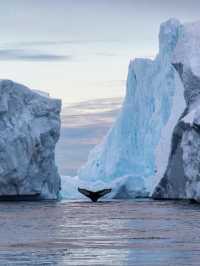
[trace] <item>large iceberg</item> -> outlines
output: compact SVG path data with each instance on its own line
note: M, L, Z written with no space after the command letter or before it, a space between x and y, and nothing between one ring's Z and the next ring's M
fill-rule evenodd
M60 190L60 178L55 163L54 152L56 143L59 137L60 129L60 119L61 101L49 98L48 95L38 91L34 91L22 85L9 80L0 80L0 199L58 199Z
M179 39L179 35L181 24L175 18L161 24L159 38L159 52L155 60L145 59L136 59L130 62L127 80L126 96L124 100L123 106L117 120L101 143L91 151L87 163L79 170L78 177L70 179L70 184L74 187L82 185L87 188L96 190L105 187L112 187L113 191L110 197L121 198L126 198L143 196L149 196L164 174L170 152L171 135L178 120L185 107L184 92L183 85L177 72L171 62L174 50ZM72 195L67 188L67 186L63 186L63 195L69 197ZM67 182L70 178L65 177L63 182Z

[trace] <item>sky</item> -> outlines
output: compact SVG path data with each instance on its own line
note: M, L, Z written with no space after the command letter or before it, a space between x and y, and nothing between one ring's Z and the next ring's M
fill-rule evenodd
M5 0L0 0L0 78L11 79L35 89L42 90L49 92L51 96L62 99L64 105L66 104L95 99L123 97L125 92L125 83L129 61L136 57L154 57L158 50L158 35L160 23L172 17L176 17L182 22L187 22L199 20L200 0L102 0Z
M121 106L122 98L108 98L106 99L99 99L87 101L72 105L64 107L62 112L61 119L62 125L60 138L58 143L56 146L56 163L58 167L60 175L66 175L75 176L79 168L84 164L87 159L89 153L92 148L99 143L106 134L118 115Z

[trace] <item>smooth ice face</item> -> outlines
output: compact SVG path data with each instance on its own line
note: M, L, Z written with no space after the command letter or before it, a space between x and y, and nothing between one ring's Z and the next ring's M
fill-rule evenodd
M146 196L151 193L155 185L162 176L167 165L167 160L169 155L171 134L174 127L181 113L185 107L184 95L179 76L171 64L171 60L174 49L178 40L180 23L176 20L172 19L161 25L159 38L160 44L160 51L155 60L143 59L136 59L130 62L127 80L127 88L126 95L121 112L117 120L102 142L92 150L89 156L88 161L79 171L79 178L80 182L84 182L86 186L95 189L97 182L101 183L102 187L114 186L115 194L112 196L122 197L126 196L129 197ZM178 107L173 107L174 102L178 97L180 101ZM167 129L170 134L165 134ZM164 149L165 156L162 154ZM162 169L158 168L162 165Z

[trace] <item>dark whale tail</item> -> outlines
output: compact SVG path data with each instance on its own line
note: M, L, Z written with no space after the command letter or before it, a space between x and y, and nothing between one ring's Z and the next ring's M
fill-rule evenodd
M100 198L109 193L113 190L111 189L105 189L97 191L96 192L90 191L86 189L80 188L78 186L78 191L82 194L89 198L94 202L97 202L99 198Z

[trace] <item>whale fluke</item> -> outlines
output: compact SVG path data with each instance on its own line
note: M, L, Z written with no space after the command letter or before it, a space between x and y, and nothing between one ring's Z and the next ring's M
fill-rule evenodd
M109 193L113 190L111 189L105 189L97 191L96 192L90 191L86 189L80 188L78 186L78 191L82 194L89 198L94 202L97 202L99 198L100 198Z

